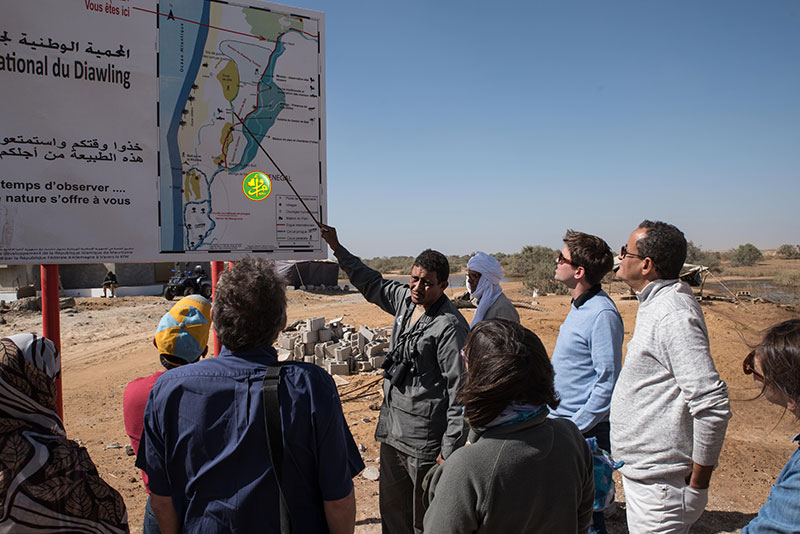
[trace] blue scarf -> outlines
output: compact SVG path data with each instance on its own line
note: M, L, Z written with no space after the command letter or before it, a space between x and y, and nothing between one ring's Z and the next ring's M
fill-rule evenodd
M531 419L545 412L548 408L543 405L534 405L523 403L511 402L500 414L484 427L477 430L484 431L491 428L517 423Z

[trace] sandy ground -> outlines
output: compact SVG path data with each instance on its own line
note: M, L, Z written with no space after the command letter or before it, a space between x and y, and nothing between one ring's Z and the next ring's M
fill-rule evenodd
M140 532L146 495L132 456L127 456L123 448L113 448L128 443L122 416L122 393L129 380L152 373L160 367L151 340L158 320L171 304L158 297L129 297L114 299L79 299L76 308L61 311L64 408L68 437L81 440L95 462L102 477L119 490L126 501L132 533ZM779 321L799 315L797 309L765 303L733 303L714 301L703 304L715 362L723 379L728 383L734 413L718 468L712 480L709 505L693 532L706 533L736 532L754 516L793 449L790 439L800 430L800 423L756 395L751 378L742 374L741 361L748 351L747 344L758 342L761 330ZM329 319L340 316L350 325L389 326L392 318L356 293L325 294L289 291L289 321L322 315ZM377 466L378 447L373 438L380 398L376 393L351 400L346 399L364 393L377 392L377 385L347 395L356 388L378 380L375 374L365 374L349 378L349 383L340 387L345 414L357 443L364 445L363 455L367 466ZM539 310L519 309L522 323L540 336L549 352L554 348L559 326L568 312L569 296L547 296L537 298ZM355 480L358 505L356 533L379 533L378 484L360 477ZM6 312L0 330L2 336L25 331L41 331L41 317L35 312ZM610 289L624 319L626 343L630 338L635 324L636 302L626 298L626 292L616 284ZM619 513L608 521L610 533L625 533L624 496L618 483ZM504 287L511 300L530 302L530 295L516 281ZM469 322L474 311L465 309L464 315Z

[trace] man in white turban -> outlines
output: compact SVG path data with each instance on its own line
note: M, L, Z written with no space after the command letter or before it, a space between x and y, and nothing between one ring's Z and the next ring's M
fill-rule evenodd
M518 323L520 322L519 314L507 297L503 293L500 282L503 277L503 269L499 262L488 254L478 251L468 262L467 267L468 271L466 283L471 297L477 304L477 309L470 326L474 326L482 320L497 319L506 319Z

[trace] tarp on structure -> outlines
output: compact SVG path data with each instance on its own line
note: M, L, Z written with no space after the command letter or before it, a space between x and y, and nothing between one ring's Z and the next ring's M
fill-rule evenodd
M687 283L691 286L699 286L703 285L705 275L709 272L709 268L705 266L685 263L682 268L679 275L679 279Z
M296 287L303 286L336 286L338 282L338 275L339 267L337 262L329 261L322 261L301 260L297 261L275 261L278 272L285 278L287 285L292 285Z

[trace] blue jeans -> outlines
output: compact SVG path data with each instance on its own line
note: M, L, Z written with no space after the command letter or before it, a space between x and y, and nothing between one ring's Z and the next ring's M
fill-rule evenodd
M161 534L161 532L155 516L152 510L150 502L150 495L148 497L145 508L145 512L143 522L143 534Z
M606 451L611 452L610 441L610 427L609 422L600 422L593 428L583 433L584 438L596 437L598 446ZM592 522L589 530L589 534L607 534L603 511L594 511L592 517Z

